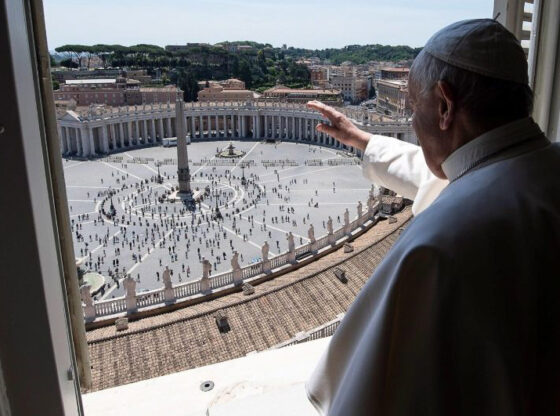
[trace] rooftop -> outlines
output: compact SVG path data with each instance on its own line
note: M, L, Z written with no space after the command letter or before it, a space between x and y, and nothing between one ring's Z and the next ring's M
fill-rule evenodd
M354 252L347 254L342 248L327 256L306 266L256 286L254 295L246 296L240 292L190 307L132 322L126 331L118 332L112 326L89 331L87 335L92 367L93 391L121 385L242 357L253 351L262 351L292 338L299 332L308 331L334 319L347 310L357 294L398 237L400 228L412 217L408 207L394 216L399 220L391 224L387 221L380 222L353 242ZM215 323L215 313L221 309L227 314L231 330L226 333L220 333ZM348 284L342 284L334 275L334 267L343 268L348 278Z
M307 94L339 94L341 91L334 89L294 89L290 88L280 85L278 85L264 91L266 93L271 92L284 93Z
M406 80L392 80L383 79L376 81L379 83L377 84L382 84L395 87L407 87L408 85L408 81Z
M110 83L116 83L116 79L112 78L102 79L104 78L101 78L97 79L86 79L70 80L66 80L65 83L69 85L85 84L89 84Z
M379 69L383 70L381 71L396 72L403 73L407 73L411 70L409 68L399 67L384 67Z

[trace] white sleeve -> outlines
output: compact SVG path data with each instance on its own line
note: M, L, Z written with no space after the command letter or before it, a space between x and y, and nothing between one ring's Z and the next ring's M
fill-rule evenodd
M379 135L372 135L365 150L362 163L362 169L363 175L374 183L389 189L407 198L416 201L412 211L416 214L428 207L448 183L448 181L437 178L429 169L425 161L421 147L391 137Z

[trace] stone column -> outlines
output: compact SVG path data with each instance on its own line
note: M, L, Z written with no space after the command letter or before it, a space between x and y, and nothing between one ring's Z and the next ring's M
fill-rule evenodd
M223 118L223 124L224 136L222 137L228 137L227 121L227 117L224 113Z
M256 137L259 138L261 137L261 121L260 116L257 112L256 121L256 128L255 126L256 132Z
M236 137L239 138L241 137L241 116L238 114L236 118Z
M207 122L208 138L210 138L212 137L212 133L211 116L209 115L207 115Z
M220 137L219 120L217 113L214 117L215 126L216 136L218 138Z
M171 118L167 117L166 119L167 135L168 138L173 137L172 135L171 122Z
M113 122L112 124L110 124L111 133L111 137L113 148L113 150L116 150L117 148L116 132L115 125Z
M298 127L298 135L297 139L300 140L302 139L302 119L301 117L297 119Z
M163 120L160 116L157 121L158 121L159 129L158 129L159 131L160 139L163 139L165 137L164 133L163 124Z
M315 142L316 140L315 120L311 120L311 134L312 142Z
M273 130L273 117L271 116L266 116L265 125L265 137L268 138L272 138Z
M148 120L144 119L142 125L143 123L143 133L144 141L145 143L149 143L151 141L151 137L149 140L148 138L149 134L148 133L148 128L147 121Z
M62 132L62 128L58 125L57 126L57 133L59 140L60 150L62 155L66 153L66 143L63 136Z
M296 125L296 117L294 116L290 119L292 119L292 123L291 136L290 138L293 140L295 139Z
M101 133L101 151L104 153L108 153L109 151L108 130L107 132L108 126L109 125L104 124L100 127Z
M76 136L78 139L81 145L81 156L85 157L90 156L91 156L90 144L89 139L86 135L83 127L79 128L76 128Z
M140 137L145 138L143 137L142 137L142 133L140 130L140 120L134 120L134 123L136 131L136 144L139 144L140 142Z
M151 135L152 143L156 143L157 142L156 135L156 121L155 119L151 119L150 121L151 129Z
M73 152L71 144L71 141L69 129L68 127L63 127L65 140L66 140L66 144L69 152L71 153ZM77 145L76 148L77 150Z
M76 145L76 151L78 156L83 156L85 155L84 148L84 144L82 141L82 137L77 128L71 128L74 132L74 138Z
M193 116L190 117L191 123L191 142L196 136L195 119L195 117Z
M121 121L119 124L119 139L121 147L122 148L124 148L124 133L123 124Z
M203 120L202 116L199 116L199 136L202 140L204 138L203 121Z
M93 133L91 130L85 127L82 127L82 133L87 141L88 141L89 145L90 152L89 153L90 156L96 156L95 148L94 144Z
M127 134L129 145L130 146L134 145L133 144L132 125L132 121L130 120L126 122L127 130Z

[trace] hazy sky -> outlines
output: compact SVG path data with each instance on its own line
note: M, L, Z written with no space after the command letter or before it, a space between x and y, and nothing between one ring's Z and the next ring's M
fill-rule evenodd
M129 45L143 43L161 45L198 42L215 43L226 40L250 40L280 46L285 43L290 46L318 49L356 44L381 44L422 46L432 33L451 22L467 18L492 17L493 0L272 0L160 0L156 1L138 0L44 0L49 49L68 43L87 44L104 43Z

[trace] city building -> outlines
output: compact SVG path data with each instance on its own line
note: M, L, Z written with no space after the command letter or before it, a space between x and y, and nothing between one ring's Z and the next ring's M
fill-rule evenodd
M316 65L309 67L310 74L310 78L311 82L314 87L327 88L329 83L330 75L330 66L322 66Z
M68 80L60 86L59 90L52 92L56 101L67 101L74 100L77 106L88 106L91 104L104 104L112 106L117 106L150 103L159 103L174 102L177 97L181 97L181 90L172 85L159 88L140 87L140 81L132 79L118 78L111 79L84 79Z
M129 87L138 87L139 81L128 81L123 78L101 79L86 79L68 80L63 84L60 85L60 89L53 92L55 100L68 100L73 99L78 106L88 106L91 104L105 104L113 106L121 106L126 103L125 94L125 90Z
M399 117L411 116L411 109L408 96L408 84L407 80L382 80L377 80L377 111L383 114Z
M58 81L59 83L63 83L69 80L90 79L107 79L114 78L123 77L123 70L117 68L103 69L85 70L53 68L51 70L51 74L54 80Z
M212 85L212 86L204 88L198 92L198 101L202 102L225 101L251 101L256 99L260 97L260 95L252 91L244 89L227 89L220 85Z
M168 85L161 87L141 87L137 89L129 89L125 91L126 102L128 105L143 104L151 104L160 103L175 102L177 98L182 98L182 90L173 85Z
M279 101L292 102L305 103L310 100L319 100L330 104L331 105L342 105L343 101L341 91L337 89L293 89L282 85L278 85L269 89L268 89L263 92L263 99L271 101Z
M123 71L123 76L129 79L133 79L139 81L142 85L149 84L153 81L151 76L148 74L146 69L140 69L132 70L128 69Z
M225 89L240 90L245 90L245 83L239 79L233 78L228 79L220 81L213 80L201 81L198 82L199 88L203 88L213 86L220 86Z
M358 103L368 98L369 87L371 84L371 78L359 77L354 75L335 75L330 77L330 85L334 88L341 91L345 101L349 101L353 104ZM350 74L351 70L347 69L347 73Z
M197 83L201 89L198 93L198 101L206 102L213 101L249 101L254 100L260 97L260 95L252 91L245 89L245 83L238 79L233 78L221 81L208 80L210 81L201 81Z
M409 68L389 67L385 67L380 69L380 78L387 80L404 80L408 79Z

